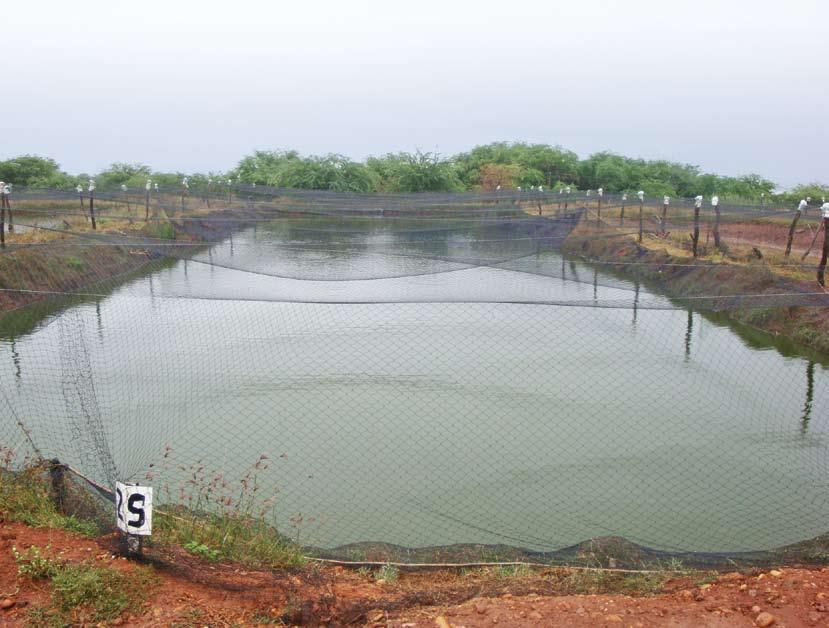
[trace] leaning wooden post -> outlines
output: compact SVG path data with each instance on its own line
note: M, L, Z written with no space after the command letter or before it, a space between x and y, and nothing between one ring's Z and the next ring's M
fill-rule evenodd
M622 194L621 200L620 221L620 226L624 226L625 205L627 200L627 194L626 192Z
M715 217L713 229L714 243L715 247L719 250L721 246L720 239L719 227L720 223L720 216L719 197L715 194L711 199L711 203L715 213Z
M785 253L785 257L789 257L793 241L793 237L795 232L796 226L801 216L806 205L805 199L801 199L799 205L789 229Z
M693 256L694 258L698 257L699 225L699 220L703 197L699 195L695 197L694 210L694 223L692 239L693 243Z
M819 284L823 287L825 286L825 280L824 276L827 263L827 259L829 256L829 234L829 203L824 203L821 208L821 212L824 235L821 260L818 267L817 278Z
M90 179L88 184L89 200L89 210L92 227L93 230L96 230L96 221L94 211L94 197L95 183L94 179Z
M817 240L824 227L822 220L819 227L815 232L814 236L808 248L801 257L801 261L804 261L809 255Z
M645 192L641 190L637 192L640 203L639 212L639 219L638 242L642 244L643 238L643 218L644 196Z

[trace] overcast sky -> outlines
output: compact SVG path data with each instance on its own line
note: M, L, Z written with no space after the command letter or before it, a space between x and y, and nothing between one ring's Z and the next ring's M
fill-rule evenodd
M416 148L450 154L499 139L562 144L583 157L600 150L693 163L722 174L760 173L783 185L829 179L829 8L828 0L511 0L489 1L237 0L230 2L155 0L29 0L4 3L0 36L0 159L28 152L52 157L70 172L98 170L115 161L142 162L162 170L203 171L228 169L253 149L296 149L304 153L341 153L354 158Z

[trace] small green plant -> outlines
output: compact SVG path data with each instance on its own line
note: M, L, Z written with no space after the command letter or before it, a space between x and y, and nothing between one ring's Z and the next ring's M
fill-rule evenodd
M397 581L399 574L399 570L397 566L387 563L378 569L375 573L375 580L382 580L389 584Z
M211 548L203 543L199 543L194 540L185 544L183 547L192 553L210 561L217 561L221 553L217 550Z
M42 555L40 548L36 546L32 546L23 552L19 551L16 546L12 546L12 553L18 566L18 574L35 580L51 578L60 570L60 563ZM50 548L47 545L47 552Z
M83 269L85 266L85 262L77 257L70 256L66 258L66 264L69 268L77 270Z
M370 577L372 573L369 567L364 566L357 569L357 573L361 576L365 578L369 578Z
M149 568L137 567L129 574L107 567L101 567L86 563L63 566L52 578L53 588L53 604L62 618L71 625L112 620L128 609L137 609L155 583L155 576Z
M515 565L499 566L496 572L497 577L502 578L518 578L530 576L533 572L529 565L523 564L519 564Z

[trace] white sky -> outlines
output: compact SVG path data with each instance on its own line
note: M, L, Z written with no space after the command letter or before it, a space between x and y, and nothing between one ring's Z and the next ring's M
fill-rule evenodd
M584 156L600 150L694 163L722 174L757 172L785 185L829 178L829 3L825 0L607 0L337 1L86 0L6 1L0 14L0 159L27 152L54 157L68 172L96 171L115 161L142 162L163 170L199 171L228 169L253 149L294 148L304 153L336 152L360 159L368 155L417 148L451 154L491 140L516 140L560 144Z

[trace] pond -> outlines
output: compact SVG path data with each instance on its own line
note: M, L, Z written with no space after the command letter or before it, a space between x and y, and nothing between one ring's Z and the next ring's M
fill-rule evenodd
M236 485L247 469L266 453L269 466L259 476L260 496L277 486L275 514L279 528L310 545L329 548L351 543L382 542L413 548L461 543L498 544L548 552L597 536L616 535L650 547L674 551L727 552L768 549L826 533L829 376L824 362L757 341L707 315L676 309L660 295L542 247L530 252L510 238L448 224L435 231L376 226L351 230L292 221L259 224L111 290L55 309L22 328L0 320L0 436L13 445L24 439L16 423L23 422L44 455L57 457L101 480L137 481L156 485L160 500L187 501L180 489L194 463Z

